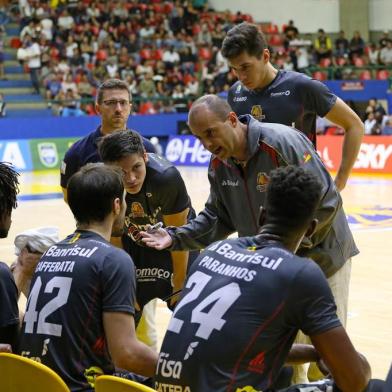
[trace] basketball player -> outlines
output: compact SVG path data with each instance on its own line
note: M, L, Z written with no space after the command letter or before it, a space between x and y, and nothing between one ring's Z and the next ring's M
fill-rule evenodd
M332 93L324 84L305 75L300 73L275 69L270 62L270 53L264 36L255 25L244 22L232 28L225 37L222 46L222 53L239 79L229 90L228 101L236 115L251 114L260 121L286 124L304 132L316 147L316 116L325 117L345 130L341 164L335 179L336 186L340 191L345 187L351 170L357 157L364 132L364 125L358 116L339 98Z
M108 79L98 87L95 105L96 112L101 116L101 124L97 129L73 144L67 152L61 165L61 184L65 201L67 201L67 183L70 177L86 164L101 161L98 151L97 143L99 139L105 135L127 128L127 122L131 112L132 106L132 98L129 86L126 82L118 79ZM155 325L151 322L155 314L155 301L144 308L144 314L140 323L137 329L138 337L155 349L157 344L156 330ZM143 142L145 147L148 152L155 152L155 148L148 139L143 138ZM112 242L116 245L120 246L121 244Z
M126 207L125 194L120 171L102 164L89 164L72 176L68 183L68 202L77 223L77 230L64 240L49 248L44 254L37 266L32 282L26 311L23 321L21 339L19 347L21 355L32 358L54 369L64 380L72 391L93 391L95 376L102 374L112 374L117 367L146 376L153 375L158 357L150 348L137 340L135 333L134 315L135 291L135 269L131 258L122 250L111 245L109 241L112 233L119 235L123 230Z
M15 350L18 335L19 325L18 302L18 290L11 272L8 266L4 263L0 262L0 351L11 352L14 347ZM11 223L12 210L17 207L17 195L19 191L18 184L18 174L12 167L5 163L0 162L0 238L7 238Z
M219 241L207 247L191 266L180 300L173 314L163 341L156 371L156 387L158 391L179 390L183 391L246 392L265 391L275 380L284 363L324 360L334 380L306 386L296 386L289 391L328 391L363 392L370 380L370 367L365 357L356 352L345 330L337 317L335 304L323 272L312 260L294 255L305 235L310 238L317 225L316 215L323 188L316 176L305 168L288 166L270 171L270 177L260 220L261 230L257 236ZM290 349L299 328L310 336L315 347L300 344Z
M185 184L178 170L170 163L156 154L147 154L139 134L133 131L121 131L105 136L99 144L99 153L104 163L120 167L123 173L123 178L126 194L127 207L125 223L125 231L122 237L123 248L130 254L136 265L137 293L137 303L142 309L151 299L158 298L164 299L182 288L186 274L188 261L188 251L158 251L145 246L141 240L140 231L146 229L147 225L154 225L161 222L166 226L180 226L186 224L189 219L195 216ZM168 303L169 307L173 307L178 297L172 297ZM198 253L192 251L191 258L195 258Z

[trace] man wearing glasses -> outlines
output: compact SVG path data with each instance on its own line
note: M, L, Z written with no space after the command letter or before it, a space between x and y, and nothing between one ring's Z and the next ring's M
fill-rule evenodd
M118 79L109 79L101 84L98 89L95 105L96 112L101 116L101 124L97 129L75 143L70 148L65 155L61 165L61 185L65 201L67 201L67 183L70 177L82 167L86 164L101 161L97 149L97 139L118 130L125 130L127 127L127 123L132 107L132 97L127 83ZM143 138L143 143L147 152L155 152L155 148L148 139Z

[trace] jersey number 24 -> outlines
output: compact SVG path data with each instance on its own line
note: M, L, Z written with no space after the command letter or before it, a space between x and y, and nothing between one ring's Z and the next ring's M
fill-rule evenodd
M223 318L224 315L240 296L241 292L238 283L232 282L214 291L205 298L193 308L190 323L200 324L194 336L207 340L212 332L216 330L220 331L226 322ZM191 289L182 299L177 306L174 311L167 330L179 334L184 324L184 321L176 317L178 312L186 305L197 300L208 283L213 277L200 271L196 271L187 279L186 287ZM205 311L206 307L210 310Z

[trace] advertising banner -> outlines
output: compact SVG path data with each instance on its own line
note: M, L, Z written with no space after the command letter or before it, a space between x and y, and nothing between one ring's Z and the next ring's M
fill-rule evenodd
M353 173L379 173L392 174L392 136L365 136L361 145L359 153L353 169ZM340 165L343 141L343 136L318 136L317 141L317 150L329 171L337 171Z
M166 147L166 151L165 155L167 159L171 162L176 165L191 166L208 166L209 161L212 154L204 148L199 139L198 139L191 135L182 135L180 136L174 136L170 137Z
M385 173L392 174L392 136L365 136L361 145L357 160L354 166L353 173ZM175 165L198 166L208 166L211 154L203 147L200 141L191 135L170 137L166 149L166 158ZM317 140L318 152L325 164L328 170L336 172L340 166L343 141L343 137L339 136L318 136Z
M29 141L25 140L0 140L0 162L8 162L12 164L18 172L27 171L33 170L32 160L31 156L30 151Z
M68 149L78 138L53 138L51 139L34 139L30 140L31 155L34 169L35 170L59 169L60 165L65 153Z

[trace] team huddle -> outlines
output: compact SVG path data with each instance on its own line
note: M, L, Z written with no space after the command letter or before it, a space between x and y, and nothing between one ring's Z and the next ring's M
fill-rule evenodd
M65 239L48 247L32 272L16 266L29 285L28 301L19 337L12 340L13 351L43 363L55 370L72 391L93 391L95 378L103 374L116 374L150 386L161 392L341 391L345 392L382 391L382 382L371 379L371 370L366 358L356 351L345 330L351 260L358 252L346 219L339 191L344 188L356 157L363 133L361 119L321 83L296 72L278 71L271 65L265 39L252 24L242 23L229 31L223 43L222 52L240 80L233 85L226 100L215 95L204 95L191 104L188 119L190 130L212 154L208 170L210 193L203 210L196 215L184 182L177 168L152 151L148 141L126 126L133 104L127 83L116 79L105 81L97 91L96 110L102 118L98 129L74 144L65 155L61 170L61 182L65 199L76 221L76 230ZM348 146L336 178L332 179L316 151L315 120L317 115L328 118L345 129L345 142ZM164 300L173 312L159 354L156 349L154 315L156 298ZM308 373L302 364L313 363ZM9 217L15 202L7 207ZM238 232L238 238L226 238Z

